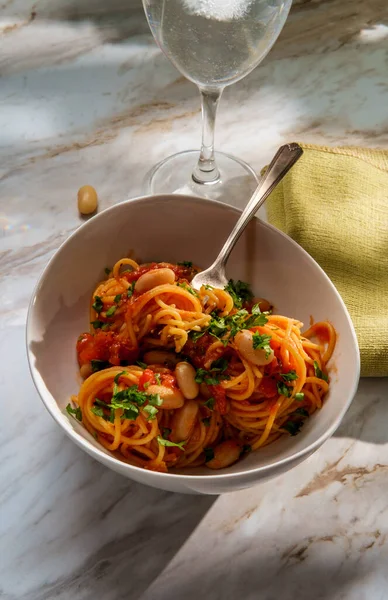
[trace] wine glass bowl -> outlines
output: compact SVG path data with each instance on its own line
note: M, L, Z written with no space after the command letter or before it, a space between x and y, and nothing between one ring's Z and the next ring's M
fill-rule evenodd
M198 86L201 95L202 111L202 142L200 152L190 151L165 159L151 171L147 191L154 193L185 192L216 199L224 196L232 180L245 181L245 193L253 192L257 184L257 176L246 163L229 155L214 155L214 131L217 108L224 88L243 78L259 64L274 44L286 20L292 0L143 0L144 9L153 36L164 53L183 75Z

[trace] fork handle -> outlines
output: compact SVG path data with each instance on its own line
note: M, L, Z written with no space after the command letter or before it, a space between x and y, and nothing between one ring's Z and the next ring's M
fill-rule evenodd
M291 143L280 147L267 169L259 184L248 203L221 250L216 260L213 264L211 268L216 268L224 274L227 261L232 250L238 240L251 219L273 190L303 153L302 147L295 143Z

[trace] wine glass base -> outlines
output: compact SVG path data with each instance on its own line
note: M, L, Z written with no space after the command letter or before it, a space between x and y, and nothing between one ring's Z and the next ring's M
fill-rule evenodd
M228 154L220 152L215 153L216 163L220 172L220 177L216 182L198 183L193 180L192 173L199 157L199 150L189 150L172 155L165 159L154 167L147 175L144 182L145 194L163 194L169 193L184 194L204 197L213 200L218 200L239 207L243 206L258 185L258 177L251 167L243 161Z

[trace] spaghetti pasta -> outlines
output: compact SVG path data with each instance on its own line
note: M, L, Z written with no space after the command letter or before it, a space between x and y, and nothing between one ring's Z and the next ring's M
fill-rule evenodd
M172 469L205 465L213 469L227 467L248 451L259 449L286 434L297 435L305 419L321 407L329 386L327 364L335 348L336 332L329 322L315 323L301 334L302 323L292 318L271 313L268 301L254 299L247 283L230 281L224 290L204 286L197 292L189 284L198 269L190 263L153 263L140 265L131 259L121 258L96 287L91 300L90 313L91 331L78 337L77 352L83 382L78 394L67 407L70 414L75 414L102 445L124 461L144 468L166 472ZM260 304L267 310L261 313Z

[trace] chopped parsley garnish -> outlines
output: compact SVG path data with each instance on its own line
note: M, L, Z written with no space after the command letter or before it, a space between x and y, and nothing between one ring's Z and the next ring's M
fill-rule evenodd
M295 370L291 370L286 373L281 373L280 376L284 381L290 381L298 379L298 376Z
M204 406L208 408L210 410L214 410L215 402L215 398L211 397L205 403L204 401Z
M114 383L118 385L119 379L122 375L126 373L126 371L122 371L118 373L114 378Z
M108 323L104 323L101 328L103 331L107 331L109 329L109 325Z
M143 410L148 414L147 420L151 420L155 419L157 412L158 414L158 409L154 406L150 404L149 404L145 406Z
M72 407L70 403L66 406L66 410L68 414L75 417L78 421L82 421L82 411L80 407L74 408Z
M136 361L136 364L140 366L143 369L145 369L149 366L145 363L140 361Z
M203 287L205 288L203 289L209 290L210 290L210 291L214 289L214 286L207 284L206 283Z
M286 397L290 397L291 395L292 389L283 382L281 381L277 381L277 389L279 394L282 395Z
M295 400L299 401L303 401L304 400L304 396L305 396L303 392L300 392L295 394Z
M103 327L102 326L105 324L100 320L94 320L96 321L92 321L91 324L92 325L94 329L98 329Z
M220 381L231 378L225 372L228 366L228 362L225 358L221 358L214 361L211 365L210 370L199 368L196 372L195 381L198 383L205 383L208 385L216 385L220 383Z
M133 293L134 293L135 285L135 283L137 282L133 281L130 286L127 290L127 296L128 298L132 297Z
M328 377L320 368L317 362L318 361L314 361L314 366L315 376L327 382L328 382Z
M300 415L304 417L308 417L309 415L308 411L304 408L299 408L295 410L293 414L295 414Z
M205 461L206 463L214 458L214 452L213 448L209 447L205 448L204 447Z
M94 407L94 405L91 409L91 412L97 416L104 418L105 415L103 409L100 407Z
M103 308L103 304L102 300L100 296L95 296L94 298L94 302L92 306L93 309L99 314Z
M207 329L202 329L204 330L196 331L191 330L190 335L191 339L195 342L205 334Z
M116 304L119 303L122 297L122 294L118 294L114 297L114 301Z
M291 419L286 422L282 427L287 431L293 436L298 434L304 422L303 418L309 417L308 411L304 408L298 408L290 415ZM294 419L291 418L294 417Z
M172 429L168 428L163 428L162 431L162 437L165 439L167 439L171 433L172 431Z
M106 316L109 317L113 316L115 313L117 309L117 306L112 305L106 312Z
M269 346L269 342L272 340L271 336L265 334L261 335L259 333L255 332L252 336L252 340L253 348L256 349L263 349L265 352L265 358L267 359L270 355L272 350L270 344Z
M163 404L163 400L160 396L159 394L151 394L147 396L148 400L148 404L154 406L158 407L162 405Z
M177 265L182 266L189 268L191 268L193 265L194 264L190 261L181 261L183 262L178 262Z
M248 283L246 283L240 280L236 281L230 279L228 283L224 288L231 296L233 300L235 307L241 308L245 302L249 302L253 298L253 294Z
M157 439L158 443L163 446L173 447L177 447L184 451L184 449L183 447L186 443L186 441L183 441L179 443L175 443L160 436L158 436Z
M110 365L111 364L107 361L100 360L96 359L92 359L91 362L92 371L93 373L104 369L109 367Z
M298 434L303 424L303 421L292 421L290 420L285 423L282 427L284 429L292 436L294 436Z
M158 385L161 385L161 379L159 374L157 373L155 373L154 376L156 381Z
M110 274L112 269L110 267L106 267L104 270L106 275L109 275Z
M202 424L203 422L204 426L209 427L210 425L210 419L211 421L210 417L207 417L202 419Z
M245 309L238 310L235 314L222 317L218 317L216 314L212 313L212 318L209 325L200 332L191 332L191 338L195 341L199 338L206 332L218 339L226 346L229 340L233 338L239 330L248 329L257 326L262 326L266 324L268 320L266 314L261 312L258 304L256 304L252 307L251 314Z
M198 293L191 287L184 282L178 282L177 285L185 290L194 296L198 297Z

